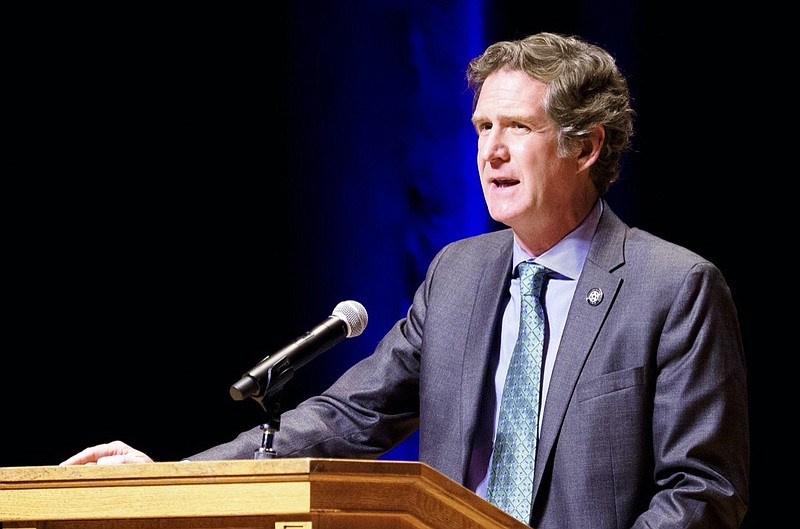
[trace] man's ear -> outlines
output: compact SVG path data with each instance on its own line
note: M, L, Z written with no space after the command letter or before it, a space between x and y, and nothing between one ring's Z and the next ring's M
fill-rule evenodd
M582 140L580 152L577 159L578 167L580 171L587 170L597 159L603 146L605 137L605 131L603 126L598 124L592 127L588 137Z

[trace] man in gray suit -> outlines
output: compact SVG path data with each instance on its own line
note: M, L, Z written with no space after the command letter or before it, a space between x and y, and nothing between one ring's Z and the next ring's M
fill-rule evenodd
M630 142L633 115L626 81L607 52L578 38L543 32L518 41L496 43L469 64L467 75L475 94L472 118L478 138L477 162L485 200L492 218L511 228L454 242L443 248L433 260L407 314L385 335L373 354L353 366L326 391L283 413L274 448L281 457L380 457L419 428L420 460L486 498L503 388L519 326L520 290L517 266L527 260L549 268L541 298L547 314L535 470L523 494L533 500L523 521L539 529L738 528L749 502L749 429L745 362L736 309L722 273L711 262L686 249L624 224L602 198L619 174L619 161ZM150 462L151 457L119 441L84 449L61 464L106 464ZM187 458L194 460L252 459L263 433L255 427L229 442Z

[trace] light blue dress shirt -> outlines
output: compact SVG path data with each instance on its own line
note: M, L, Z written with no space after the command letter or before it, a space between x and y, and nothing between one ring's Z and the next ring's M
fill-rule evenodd
M476 435L467 482L467 486L476 492L480 497L485 498L488 480L488 471L491 467L491 447L499 416L500 402L507 372L519 329L520 291L517 265L526 260L543 265L552 270L543 287L544 298L543 303L546 315L546 327L544 364L540 402L540 418L544 413L548 388L570 304L594 234L602 212L602 202L598 201L586 219L576 228L546 252L538 256L528 255L519 245L515 237L513 252L513 274L510 286L510 298L503 315L499 358L496 363L494 379L494 400L483 404L481 421L485 428L491 428L491 435Z

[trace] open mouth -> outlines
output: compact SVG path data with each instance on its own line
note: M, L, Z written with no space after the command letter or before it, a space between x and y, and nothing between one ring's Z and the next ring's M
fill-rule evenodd
M519 180L503 178L496 178L491 180L491 183L496 186L502 188L514 186L519 184Z

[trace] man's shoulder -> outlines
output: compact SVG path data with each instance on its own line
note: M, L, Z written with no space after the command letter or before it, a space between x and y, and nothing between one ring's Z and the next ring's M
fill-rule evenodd
M702 262L709 262L704 257L687 247L641 228L629 226L609 210L604 216L598 229L601 233L595 242L594 255L600 254L619 258L623 260L629 265L636 263L641 264L653 269L662 269L666 267L677 267L681 268L690 267Z
M463 238L452 242L445 246L441 251L454 251L460 253L483 255L490 255L509 248L513 243L513 234L510 228L506 228L495 231L480 234Z
M675 265L680 263L686 266L692 266L703 261L707 264L708 260L691 249L642 229L636 228L629 228L626 240L627 256L645 259L649 261Z

